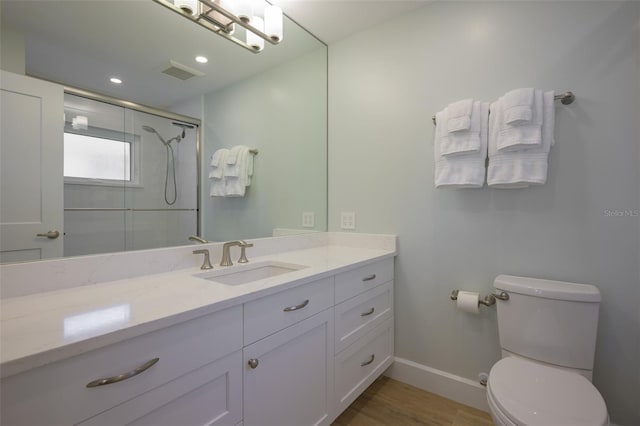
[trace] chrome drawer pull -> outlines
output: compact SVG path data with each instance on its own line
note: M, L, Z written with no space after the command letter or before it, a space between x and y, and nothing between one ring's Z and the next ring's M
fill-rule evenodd
M361 367L367 366L373 362L375 358L375 354L372 354L369 360L362 363L361 362Z
M299 310L305 307L309 304L309 298L302 303L298 305L284 308L283 312L289 312Z
M259 364L259 360L253 358L248 360L248 365L253 369L257 368Z
M376 274L371 274L373 275L370 275L366 277L362 278L363 283L365 281L375 280L374 279L376 278Z
M133 370L123 374L107 378L98 379L90 382L85 386L88 388L92 388L110 384L120 382L130 378L138 375L145 371L154 365L159 361L159 358L155 358L148 361L139 367Z
M361 317L363 317L373 314L375 310L376 309L372 307L369 311L366 312L361 314Z

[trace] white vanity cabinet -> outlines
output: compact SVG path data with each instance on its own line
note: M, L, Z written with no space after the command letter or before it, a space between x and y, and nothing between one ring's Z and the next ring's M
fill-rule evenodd
M393 259L385 259L335 276L336 304L334 309L335 321L334 397L334 412L338 415L343 411L378 377L393 363L394 345L393 322Z
M333 321L334 279L329 277L244 304L244 339L246 345L244 349L244 426L267 426L328 424L332 417L332 393L334 328Z
M331 309L328 309L244 348L245 369L244 374L244 426L317 425L329 424L332 419L333 365L333 321Z
M328 425L390 365L393 359L393 258L388 257L342 273L291 287L275 293L254 297L244 303L57 362L4 378L1 382L2 425L61 425L104 426L129 425L170 426L235 425L252 426L297 426ZM127 379L94 387L87 387L88 382L137 372Z
M204 425L233 426L242 419L242 367L242 351L237 351L225 357L193 371L151 391L147 392L116 407L79 424L83 426L113 426L117 425L140 426L200 426Z
M253 301L244 304L244 373L243 378L244 426L317 425L329 424L371 384L393 362L393 258L388 258L365 266Z
M242 348L242 306L236 306L57 362L4 378L1 382L2 426L27 425L72 425L91 419L87 424L128 424L169 404L175 407L186 405L185 399L180 400L181 395L198 395L203 387L207 393L223 395L228 413L215 407L207 407L208 413L230 418L228 425L242 420L240 352ZM140 372L127 379L94 387L86 387L91 382L134 372L137 368ZM181 426L201 424L182 421ZM237 364L234 371L232 363L233 353ZM149 366L148 362L156 359L156 363ZM106 411L103 416L93 417ZM143 372L141 366L148 367Z

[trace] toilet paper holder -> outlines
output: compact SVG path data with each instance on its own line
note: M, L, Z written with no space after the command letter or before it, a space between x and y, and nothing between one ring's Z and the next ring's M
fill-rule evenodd
M495 304L497 298L504 301L509 300L509 296L506 292L502 292L498 294L490 294L479 300L478 303L486 306L491 306ZM451 300L455 301L458 299L458 295L459 289L453 289L450 296Z

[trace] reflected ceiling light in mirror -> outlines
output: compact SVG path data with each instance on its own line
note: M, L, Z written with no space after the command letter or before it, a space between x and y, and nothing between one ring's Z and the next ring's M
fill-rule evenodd
M88 130L88 117L86 116L78 115L72 118L72 128L75 130Z
M242 0L238 1L228 0L176 0L172 2L168 0L153 0L158 4L162 5L180 15L254 53L258 53L264 49L264 40L275 46L283 40L283 22L284 16L282 10L264 0ZM245 41L233 35L237 26L244 28L246 33ZM185 6L186 2L192 6Z
M195 59L196 62L204 64L208 62L208 58L207 58L203 56L196 56Z
M116 84L121 84L122 82L122 80L116 77L111 77L110 80L111 83Z

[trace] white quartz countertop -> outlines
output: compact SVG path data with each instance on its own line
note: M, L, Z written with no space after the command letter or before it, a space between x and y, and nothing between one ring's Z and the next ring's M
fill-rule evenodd
M395 255L395 251L328 245L252 258L248 264L230 266L228 271L249 268L259 262L273 261L307 266L302 269L241 285L225 285L194 276L204 273L198 267L164 273L4 299L0 301L1 317L0 375L5 377L67 358L225 308L348 270ZM216 265L213 271L225 269Z

